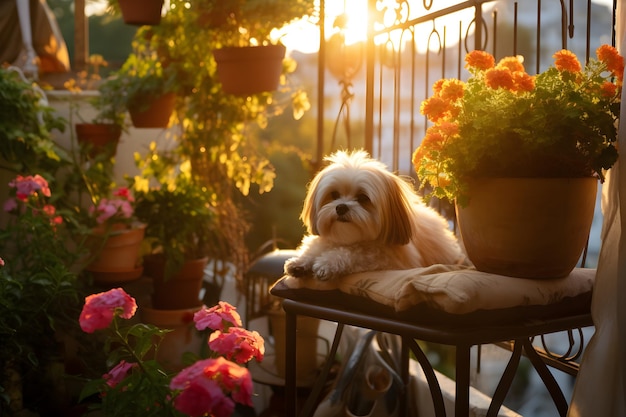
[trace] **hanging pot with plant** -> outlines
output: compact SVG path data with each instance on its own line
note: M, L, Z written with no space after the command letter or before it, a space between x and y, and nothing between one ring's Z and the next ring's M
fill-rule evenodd
M224 92L235 95L248 95L277 90L282 72L282 64L286 51L285 46L281 44L273 45L237 47L227 47L214 50L213 54L217 64L217 75Z
M162 9L164 2L163 0L118 0L123 19L126 24L139 26L146 25L158 25L161 20Z
M122 133L122 129L119 125L113 124L81 123L76 123L75 127L78 143L86 149L89 156L93 157L98 154L103 153L109 156L115 156L118 144Z
M141 128L166 128L168 125L175 106L176 95L171 92L158 96L153 96L147 95L137 96L134 101L129 107L129 113L134 127Z

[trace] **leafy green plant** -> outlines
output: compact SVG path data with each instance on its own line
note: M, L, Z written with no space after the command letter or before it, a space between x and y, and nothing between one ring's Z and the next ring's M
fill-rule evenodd
M214 29L220 40L221 46L249 46L275 44L278 40L272 37L272 31L281 28L297 19L307 16L314 16L314 2L310 0L238 0L226 2L218 0L203 0L198 3L197 8L201 19L208 23L210 28Z
M11 196L4 203L4 210L10 214L7 224L0 231L0 363L11 365L23 379L22 384L37 395L52 391L52 387L46 385L45 373L47 365L56 360L60 360L57 337L59 332L69 332L75 327L75 318L79 311L80 293L76 274L73 270L76 261L84 254L79 242L74 242L75 236L65 227L72 213L58 209L51 203L51 193L47 181L39 175L31 176L17 176L10 184ZM24 406L33 410L47 406L25 395ZM0 411L11 406L0 399ZM1 376L9 368L2 367ZM7 380L1 377L0 385Z
M144 160L136 153L135 158L138 166L142 169L142 173L131 181L134 187L135 200L134 205L136 218L141 222L146 224L145 239L150 248L149 253L162 255L165 260L165 278L167 279L180 270L185 260L193 260L216 254L216 250L221 247L217 215L213 203L212 196L206 188L193 181L188 163L176 168L162 156L154 158L150 155ZM156 155L156 148L153 143L151 155ZM148 178L158 183L150 186Z
M435 196L455 199L462 204L466 201L465 189L467 177L582 177L594 175L603 180L603 170L609 169L617 159L616 138L616 123L619 113L624 61L615 48L605 44L597 50L598 60L592 60L583 68L574 54L564 49L554 54L555 64L537 76L529 76L516 56L503 58L496 66L493 56L483 51L473 51L466 56L467 68L472 75L466 83L455 79L441 80L434 84L434 95L422 103L421 110L433 124L428 130L420 146L413 155L413 161L422 186L431 185Z
M11 68L0 68L0 147L1 167L14 173L33 172L53 172L70 161L69 155L52 140L51 132L56 129L62 132L65 128L65 120L55 115L52 108L47 104L43 91L36 85L21 78L19 70Z

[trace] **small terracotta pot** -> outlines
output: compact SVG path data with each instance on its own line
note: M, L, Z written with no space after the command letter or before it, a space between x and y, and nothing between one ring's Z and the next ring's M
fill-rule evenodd
M161 20L161 14L164 1L162 0L119 0L119 4L124 22L127 24L140 26L147 25L158 25Z
M145 275L153 278L153 285L152 304L155 309L171 310L189 308L195 307L201 304L200 295L203 285L205 269L208 262L208 257L195 260L186 261L178 272L168 279L165 278L165 262L163 257L158 255L149 255L144 257L144 263L143 263Z
M146 96L135 105L130 106L128 110L134 127L141 128L164 128L168 127L170 119L174 109L176 96L174 93L167 93L158 97ZM143 106L147 104L147 108Z
M88 156L93 157L103 152L111 156L115 155L122 131L120 126L113 124L103 124L81 123L75 125L75 129L78 142L89 148Z

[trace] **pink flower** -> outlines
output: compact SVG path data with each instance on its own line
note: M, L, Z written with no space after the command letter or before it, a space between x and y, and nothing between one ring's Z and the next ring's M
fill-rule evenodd
M5 262L3 258L0 258L0 267L1 267L5 266Z
M41 190L41 194L49 198L51 194L47 181L38 174L34 176L26 176L26 177L19 175L9 183L9 187L16 188L16 197L24 202L29 196L34 195Z
M14 198L10 198L5 202L4 207L4 211L6 212L10 212L17 208L18 206L17 202Z
M232 415L235 405L233 401L224 394L217 382L203 375L189 381L186 387L174 400L174 405L177 410L192 417L197 417L206 415L210 415L216 417L227 417Z
M231 393L233 400L242 404L252 406L251 398L252 394L252 381L250 373L247 368L240 366L221 357L219 357L212 363L205 367L204 374L211 378L216 378L220 381L222 388Z
M103 198L99 203L96 209L96 213L98 213L96 220L98 224L101 224L113 217L116 216L127 219L133 216L133 209L130 203L126 200L121 200L109 199Z
M215 402L215 398L222 398L215 393L212 385L205 381L211 381L220 388L220 394L223 398L225 392L231 393L232 399L240 403L251 406L252 386L252 380L248 369L227 360L222 357L214 359L201 360L184 369L170 381L170 389L181 390L181 394L176 398L175 403L176 408L193 416L203 414L193 414L178 407L192 407L187 402L192 400L196 403L212 402L211 409L198 410L204 413L212 413L216 416L229 416L232 412L227 401ZM221 414L224 406L226 414ZM188 389L189 393L185 394Z
M226 334L218 330L211 334L208 343L210 348L214 351L241 364L246 363L254 357L257 361L261 361L264 356L264 340L257 331L251 331L238 327L231 327Z
M130 370L138 366L136 363L129 363L124 360L122 360L113 368L107 373L103 375L103 379L106 381L107 385L112 388L114 387L125 378Z
M123 318L128 319L134 315L137 308L136 301L121 288L117 288L104 292L90 295L85 298L85 304L79 318L80 325L83 331L92 334L95 330L107 328L110 324L114 316L118 315Z
M241 326L242 324L240 316L236 310L237 308L226 302L219 301L218 305L210 308L203 308L194 314L194 319L197 330L201 331L209 328L213 330L224 330L224 327L235 326Z

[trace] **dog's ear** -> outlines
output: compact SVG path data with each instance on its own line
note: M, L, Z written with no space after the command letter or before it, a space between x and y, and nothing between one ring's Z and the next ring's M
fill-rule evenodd
M387 206L382 220L382 239L386 244L395 245L404 245L409 243L413 234L411 217L412 213L410 200L406 193L409 192L407 184L403 183L403 180L393 175L386 176L388 184L387 185L389 192L385 201Z
M321 175L317 174L309 185L307 193L304 202L302 211L300 217L307 230L308 233L314 235L320 235L317 226L317 201L318 187Z

